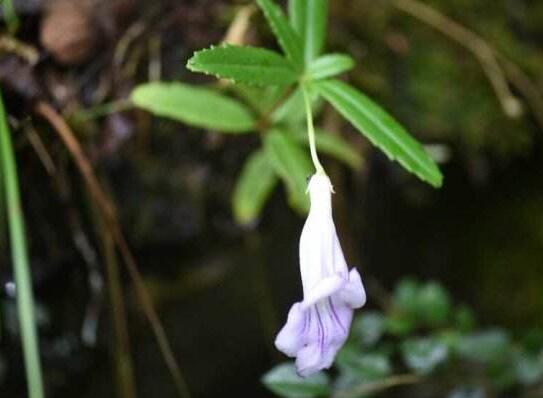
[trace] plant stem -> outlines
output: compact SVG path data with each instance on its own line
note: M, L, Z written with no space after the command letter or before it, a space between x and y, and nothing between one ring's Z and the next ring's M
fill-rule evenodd
M309 143L311 155L312 160L317 174L326 174L323 167L318 158L316 147L316 142L313 121L311 105L309 95L306 87L301 86L304 98L306 114L307 122L307 127Z
M11 248L11 254L15 277L16 287L17 308L21 333L27 380L29 398L44 398L42 375L38 346L34 309L34 304L31 279L29 268L23 216L20 202L16 164L8 125L3 103L0 92L0 148L1 154L0 158L5 192Z
M111 114L120 112L128 110L133 107L132 103L126 99L121 99L110 102L101 104L85 109L80 110L75 112L71 117L77 121L83 121L91 119L95 119L106 116Z

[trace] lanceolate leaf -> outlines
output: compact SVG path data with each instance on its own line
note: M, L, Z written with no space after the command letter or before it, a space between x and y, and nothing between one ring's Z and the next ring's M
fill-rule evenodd
M289 5L290 22L302 38L304 46L304 57L306 66L321 53L324 45L327 24L328 0L290 0Z
M265 203L277 182L277 178L274 170L265 152L260 149L251 154L245 163L236 185L233 197L233 210L236 221L241 224L248 224L254 222L260 213Z
M230 79L239 83L246 83L256 85L287 85L294 82L298 76L288 61L278 53L266 49L253 47L224 45L226 46L214 47L195 52L188 62L186 67L192 71L199 72L213 75L220 78Z
M308 68L308 75L311 79L316 80L334 76L352 69L354 65L354 60L349 56L345 54L328 54L318 58L311 62Z
M313 84L314 88L363 134L375 145L388 155L389 159L395 159L405 168L433 186L440 187L442 183L442 175L437 166L418 142L407 133L405 129L380 107L366 96L354 88L345 83L335 80L323 80Z
M244 133L251 132L255 123L253 115L240 103L228 97L223 96L211 90L178 83L150 83L137 86L131 94L131 99L135 105L156 115L171 118L195 126L204 128L215 129L221 132L234 133Z
M277 174L282 178L286 185L289 193L289 201L291 205L298 210L305 212L309 209L309 201L306 194L307 182L307 177L313 173L312 165L307 153L291 136L278 130L272 130L265 133L264 143L264 147L270 161Z
M270 0L257 0L258 4L263 11L269 24L286 56L290 60L297 70L301 70L303 66L303 45L300 37L290 24L279 7Z

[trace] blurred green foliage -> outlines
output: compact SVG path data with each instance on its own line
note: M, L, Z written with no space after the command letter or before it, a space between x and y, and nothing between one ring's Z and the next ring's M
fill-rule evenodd
M398 283L391 296L385 300L388 304L385 309L363 311L354 319L350 337L336 359L337 374L328 385L336 397L370 397L393 385L398 380L405 380L405 384L409 384L407 396L416 396L423 391L428 396L467 397L475 391L482 397L533 388L543 383L543 340L535 338L536 331L513 337L507 330L496 327L477 328L474 313L464 305L455 305L442 285L434 281L424 282L407 278ZM280 396L289 398L298 397L297 392L306 381L311 384L313 380L297 378L293 369L281 379L276 367L263 378L263 383ZM305 397L327 396L327 390L323 388L310 394L306 391ZM288 388L294 379L297 390ZM324 382L324 373L318 376ZM282 364L279 369L284 370L286 365Z

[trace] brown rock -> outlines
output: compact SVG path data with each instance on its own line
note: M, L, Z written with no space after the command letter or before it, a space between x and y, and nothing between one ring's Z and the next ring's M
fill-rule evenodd
M81 63L87 60L96 47L98 40L98 33L93 23L93 12L90 1L70 0L56 0L51 3L47 9L43 18L40 34L40 39L44 48L49 51L56 61L64 65L72 65Z

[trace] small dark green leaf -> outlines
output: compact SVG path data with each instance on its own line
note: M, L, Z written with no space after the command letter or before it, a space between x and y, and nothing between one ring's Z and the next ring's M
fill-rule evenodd
M353 322L352 331L353 336L364 346L372 346L378 342L382 336L385 330L385 318L382 313L375 311L367 311L356 317Z
M442 286L434 282L429 282L420 289L418 296L418 315L422 321L431 326L436 326L443 325L448 319L451 312L451 301L449 296Z
M236 82L257 85L287 85L292 83L297 80L298 76L287 60L278 53L266 49L253 47L225 45L195 52L188 62L186 67L192 71L199 72L213 75L220 78L230 79Z
M363 164L362 156L348 143L341 137L319 129L317 129L315 134L317 149L320 152L335 158L356 170L359 170ZM298 129L293 131L296 138L307 145L309 144L307 133L302 129Z
M277 395L288 398L309 398L329 395L330 389L328 377L324 373L320 372L308 377L304 378L299 377L293 364L289 363L284 363L275 367L263 376L262 381L264 385Z
M425 338L420 338L407 340L402 343L402 355L407 366L412 370L418 374L427 374L433 371L436 367L447 359L448 355L448 346L437 339L427 337Z
M159 116L166 117L199 127L219 130L220 132L237 133L247 133L253 130L255 120L251 113L241 104L234 100L207 89L178 83L148 83L137 86L131 94L131 100L137 106Z
M409 278L405 278L400 281L396 287L394 291L393 297L393 301L394 307L398 309L404 313L415 314L418 310L418 299L420 290L420 286L418 282L413 279Z
M286 56L290 60L297 70L301 70L303 66L303 49L302 40L298 34L289 23L279 6L273 3L272 0L257 0L258 4L263 11L269 24Z
M307 73L309 78L315 80L326 78L338 75L347 71L354 67L354 61L350 56L343 54L326 54L316 59L310 63Z
M344 346L337 356L336 363L344 372L350 372L357 375L360 381L365 381L376 380L388 376L391 372L392 367L389 358L385 355L381 353L369 352L364 352L359 350L354 346L349 344Z
M393 312L392 314L388 316L385 320L385 328L387 332L395 336L405 336L411 332L412 332L416 325L415 320L411 317L406 316L408 315Z
M476 324L476 320L473 311L469 307L465 306L460 306L455 313L455 324L458 329L463 332L468 332L472 331Z
M262 208L277 182L277 178L273 169L264 151L258 150L251 154L247 160L239 177L236 186L233 196L233 210L236 221L240 224L250 224L257 218L260 213Z
M409 135L404 128L379 106L359 91L343 82L335 80L325 80L315 82L311 85L363 134L376 146L382 150L392 160L397 160L405 168L433 186L440 187L442 183L442 175L437 166L418 142Z
M292 25L302 38L304 46L304 57L306 66L321 53L323 48L325 39L327 24L328 4L328 0L289 0L289 12L290 20Z
M264 141L264 148L267 154L269 160L274 168L276 173L282 178L286 185L289 193L289 203L296 209L303 213L308 211L309 207L309 201L306 192L307 184L306 180L314 171L307 153L291 136L278 130L270 130L265 134Z
M483 387L481 386L460 386L457 387L447 395L447 398L486 398L487 396Z
M543 380L543 357L523 352L518 352L514 358L514 367L517 380L522 384L528 386L534 385Z
M494 362L502 360L508 352L510 339L506 332L500 329L492 329L481 332L474 333L461 337L457 344L457 350L459 354L471 360L481 362Z

